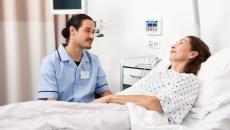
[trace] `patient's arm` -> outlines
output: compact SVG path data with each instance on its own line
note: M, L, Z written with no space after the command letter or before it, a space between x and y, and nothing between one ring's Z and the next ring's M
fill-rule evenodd
M103 97L98 99L93 102L98 103L109 103L126 104L128 102L132 102L138 105L146 108L147 109L156 111L161 112L163 111L160 104L160 100L157 97L153 96L136 95L108 95L110 96Z

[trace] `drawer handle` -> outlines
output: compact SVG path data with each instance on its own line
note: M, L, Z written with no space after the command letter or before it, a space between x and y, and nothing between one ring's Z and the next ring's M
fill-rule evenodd
M142 76L139 76L130 74L129 76L135 78L142 78Z

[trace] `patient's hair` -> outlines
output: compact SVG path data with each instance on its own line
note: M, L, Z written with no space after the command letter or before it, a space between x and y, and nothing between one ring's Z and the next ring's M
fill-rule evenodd
M70 19L66 24L66 27L62 30L62 34L64 38L66 38L67 43L69 40L70 33L69 29L71 25L72 26L77 30L81 27L82 23L82 21L86 20L90 20L93 21L93 19L89 16L85 14L76 14L78 15L73 15Z
M193 36L187 36L190 40L191 49L192 51L196 51L198 52L198 56L197 56L189 61L186 66L184 70L185 73L192 73L196 75L197 75L198 72L201 66L201 63L207 60L208 58L211 54L209 48L200 38Z

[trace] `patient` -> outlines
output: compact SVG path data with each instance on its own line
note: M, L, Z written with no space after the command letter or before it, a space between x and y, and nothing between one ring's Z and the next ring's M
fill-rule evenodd
M97 99L93 103L112 103L125 104L128 102L132 102L147 109L165 113L168 118L170 124L177 124L181 123L183 119L187 114L190 110L197 97L199 89L198 80L196 76L200 68L202 62L206 61L207 58L211 55L208 46L200 39L194 36L187 36L171 46L170 56L170 60L171 64L166 71L155 71L153 70L135 84L129 88L115 95L111 95Z

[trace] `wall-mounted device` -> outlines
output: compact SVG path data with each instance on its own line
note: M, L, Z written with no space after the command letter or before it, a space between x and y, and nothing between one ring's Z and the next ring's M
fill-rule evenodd
M152 18L154 19L150 19L146 20L146 24L145 22L146 28L146 33L149 35L161 35L162 31L162 22L161 18Z
M86 4L85 0L50 0L51 2L51 13L54 14L77 14L86 13Z
M102 19L98 20L96 20L94 21L96 29L96 33L95 31L96 35L96 37L102 37L105 35L102 33L102 29L103 30L105 25L105 21Z
M149 48L158 49L160 48L160 41L158 40L149 40L147 45Z

